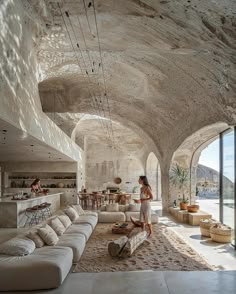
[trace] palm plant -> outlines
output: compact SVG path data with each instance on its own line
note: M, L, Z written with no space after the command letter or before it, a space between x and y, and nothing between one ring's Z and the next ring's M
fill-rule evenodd
M170 180L171 184L178 188L181 194L182 198L180 196L179 200L182 202L187 203L189 202L188 198L185 198L184 190L185 190L189 181L189 174L188 170L176 164L176 166L171 169L170 174Z

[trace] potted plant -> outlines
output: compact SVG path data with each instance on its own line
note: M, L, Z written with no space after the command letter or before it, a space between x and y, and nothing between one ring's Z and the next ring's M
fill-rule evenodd
M182 210L186 210L187 208L187 204L189 203L189 199L185 197L185 189L189 181L189 171L184 168L183 168L177 164L176 165L176 166L171 169L170 176L170 180L171 184L178 188L181 195L179 196L180 208Z

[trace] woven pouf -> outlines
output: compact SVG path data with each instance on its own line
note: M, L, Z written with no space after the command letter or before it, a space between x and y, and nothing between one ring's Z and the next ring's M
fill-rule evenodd
M216 224L220 224L221 223L214 219L201 219L200 222L200 227L201 235L203 236L210 237L210 227Z
M234 232L233 233L233 229L231 227L221 224L216 224L210 227L210 236L213 242L214 241L220 243L229 243L232 241Z

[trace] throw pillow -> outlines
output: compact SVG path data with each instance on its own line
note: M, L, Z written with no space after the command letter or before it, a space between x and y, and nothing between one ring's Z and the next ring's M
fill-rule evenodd
M115 203L111 204L107 204L106 209L107 212L118 212L119 210L119 204L118 203Z
M71 207L75 209L78 213L80 215L84 215L85 213L85 212L81 206L82 205L76 204L78 205L72 205Z
M34 232L33 231L29 232L26 236L28 238L32 240L35 244L36 248L40 248L44 246L45 244L41 237L39 236L37 232Z
M135 212L139 212L141 207L141 204L129 204L129 211Z
M35 249L35 243L31 240L27 238L21 238L15 237L1 244L0 245L0 254L18 256L22 256L31 254Z
M58 217L60 221L61 221L65 228L66 230L72 223L70 219L67 215L61 215L59 216Z
M37 232L47 245L52 246L56 245L56 244L59 240L59 239L56 233L50 226L46 224L45 227L43 227L39 228Z
M62 223L58 217L51 219L49 223L48 223L51 228L52 226L52 228L56 233L59 237L60 236L64 233L65 229L64 225Z
M100 211L106 211L106 205L103 205L100 207Z
M125 204L127 205L119 205L119 211L124 212L128 211L129 208L129 204Z
M79 215L75 209L71 207L69 207L64 210L65 214L69 216L69 217L72 222L76 220L78 217L79 219Z

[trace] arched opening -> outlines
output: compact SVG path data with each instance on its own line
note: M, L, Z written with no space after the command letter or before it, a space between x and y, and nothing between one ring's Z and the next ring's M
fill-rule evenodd
M212 125L205 127L199 130L187 138L179 147L174 153L173 155L170 169L177 164L184 168L188 170L189 174L189 183L186 189L186 194L187 194L191 204L194 204L197 198L196 197L197 172L198 164L201 153L207 146L217 139L220 133L228 128L228 125L225 123L217 123ZM172 205L174 200L178 199L178 192L175 187L171 185L169 191L169 205Z
M161 200L161 174L160 165L156 156L152 151L147 158L146 169L146 174L153 192L154 200Z
M117 122L112 121L113 138L106 132L104 130L103 125L110 126L110 121L108 120L94 115L86 114L80 120L73 132L76 144L81 144L81 139L83 139L85 162L85 185L87 190L90 191L120 190L122 192L135 193L138 185L138 177L142 174L144 174L145 167L142 161L142 155L147 148L144 140L131 129ZM119 182L115 181L117 178L121 178Z

